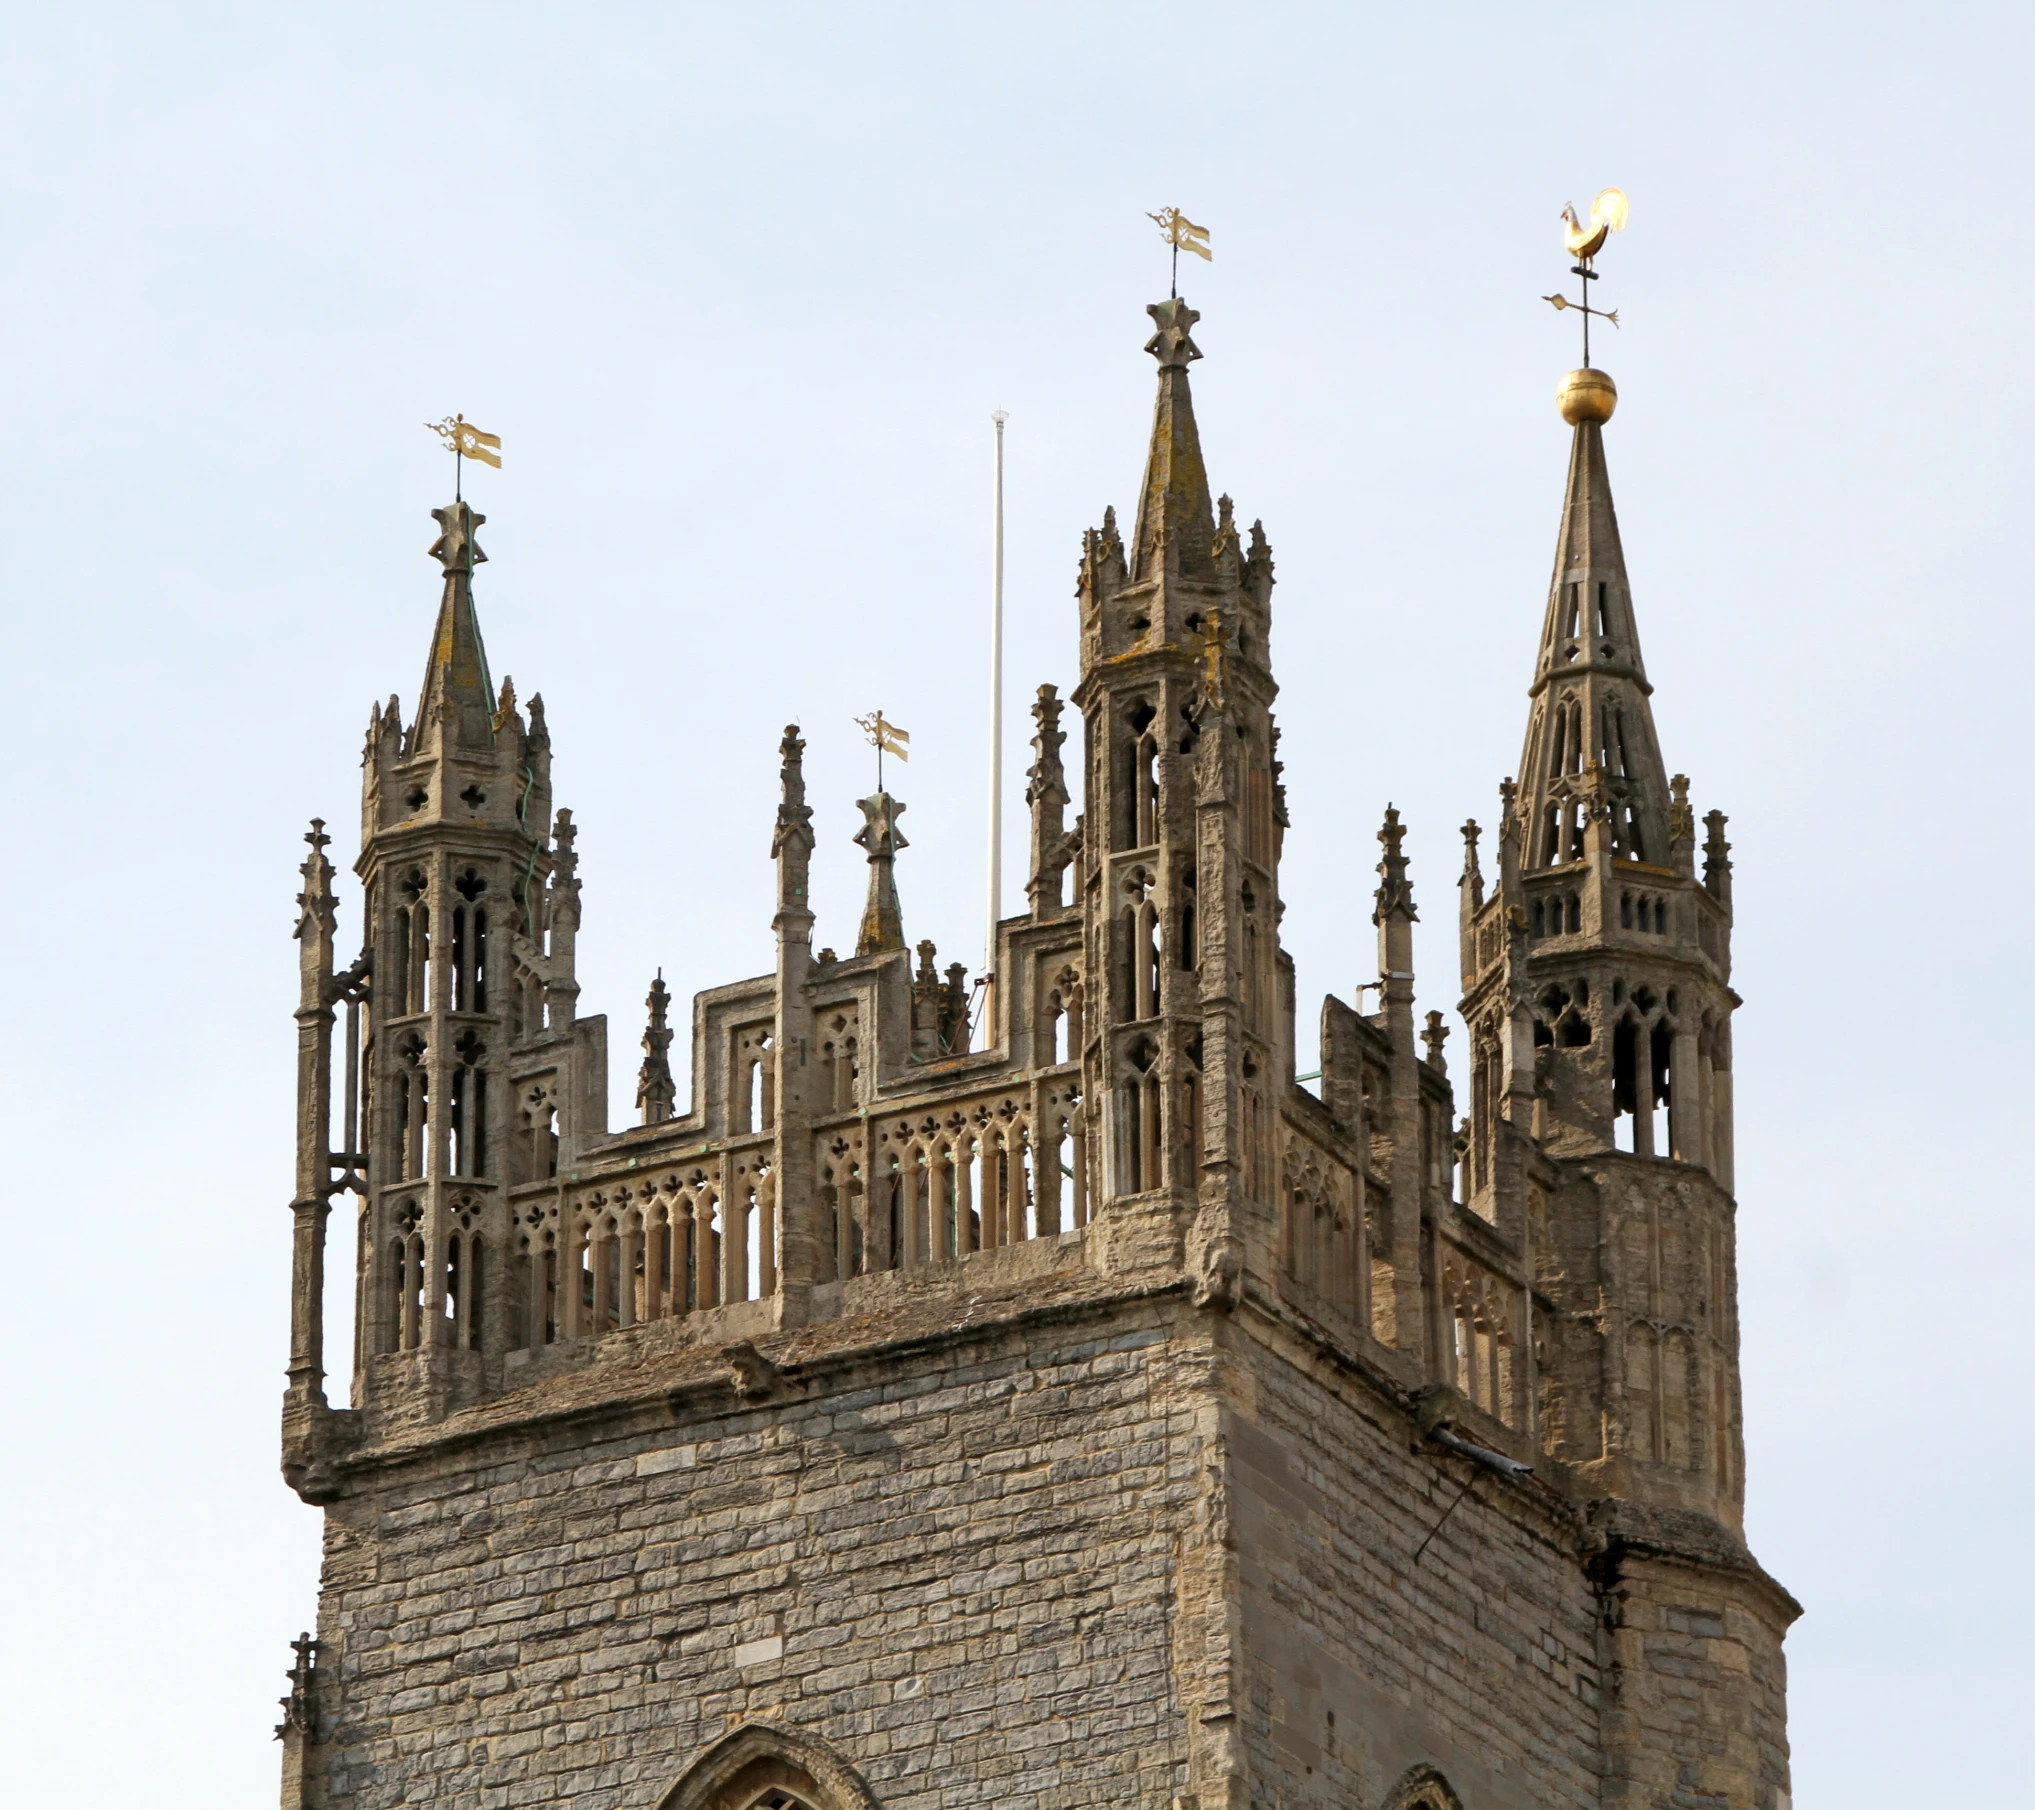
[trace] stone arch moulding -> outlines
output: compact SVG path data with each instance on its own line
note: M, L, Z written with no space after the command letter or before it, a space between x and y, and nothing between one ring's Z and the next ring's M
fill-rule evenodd
M1437 1767L1423 1763L1416 1765L1403 1775L1384 1801L1382 1810L1462 1810L1461 1799Z
M759 1805L783 1802L777 1794L786 1793L814 1810L883 1810L880 1802L855 1769L826 1743L795 1731L755 1723L742 1725L713 1743L694 1760L658 1804L658 1810L756 1810ZM1451 1798L1448 1810L1458 1810Z

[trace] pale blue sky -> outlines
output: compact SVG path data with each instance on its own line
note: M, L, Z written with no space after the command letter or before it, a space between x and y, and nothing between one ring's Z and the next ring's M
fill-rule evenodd
M768 967L768 832L780 725L807 726L822 940L851 942L861 874L852 800L870 779L849 718L878 704L912 731L906 929L973 963L979 942L988 410L1010 409L1010 772L1032 687L1074 679L1072 584L1080 530L1134 497L1150 410L1145 307L1166 285L1147 210L1174 201L1213 229L1217 262L1182 273L1203 318L1195 389L1213 481L1266 523L1280 568L1274 645L1294 824L1284 879L1304 1012L1376 972L1367 902L1385 802L1410 821L1424 1008L1453 1006L1455 833L1516 763L1566 454L1551 397L1576 335L1536 297L1566 280L1554 216L1614 181L1633 199L1602 290L1625 324L1599 351L1623 393L1608 445L1664 751L1736 843L1740 1230L1752 1543L1810 1611L1789 1641L1798 1806L2018 1800L2030 1673L2028 1019L2029 571L2030 13L2008 6L1157 6L6 7L0 95L0 591L15 700L0 937L7 1238L0 1737L10 1802L179 1809L271 1801L286 1641L311 1618L318 1519L275 1476L286 1322L297 836L316 812L350 841L369 700L416 688L435 599L429 511L448 483L423 421L458 409L505 437L507 465L471 485L489 520L479 602L494 670L547 697L560 799L582 824L584 1010L614 1015L614 1074L631 1075L642 992L659 963L680 994Z

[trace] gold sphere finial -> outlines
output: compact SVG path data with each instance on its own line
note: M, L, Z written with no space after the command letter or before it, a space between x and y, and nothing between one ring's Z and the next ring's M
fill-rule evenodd
M1607 373L1589 366L1569 372L1558 387L1557 402L1562 418L1571 425L1608 422L1616 408L1617 394L1615 383Z

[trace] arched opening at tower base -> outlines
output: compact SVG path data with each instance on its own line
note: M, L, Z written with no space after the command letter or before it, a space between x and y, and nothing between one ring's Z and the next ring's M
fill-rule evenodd
M658 1810L883 1810L879 1801L857 1771L828 1744L798 1732L760 1724L748 1724L719 1739L698 1756L659 1802Z

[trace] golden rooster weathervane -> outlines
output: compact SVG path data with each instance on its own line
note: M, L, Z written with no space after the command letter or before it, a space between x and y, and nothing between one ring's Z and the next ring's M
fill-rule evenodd
M1590 368L1589 323L1592 316L1607 319L1615 328L1619 325L1616 311L1601 311L1589 306L1589 283L1597 277L1593 261L1611 233L1624 230L1630 211L1626 195L1618 188L1607 188L1594 199L1588 224L1579 221L1572 203L1562 209L1565 247L1576 260L1572 270L1583 282L1582 300L1574 303L1561 293L1544 297L1559 311L1573 308L1583 315L1583 367Z

